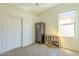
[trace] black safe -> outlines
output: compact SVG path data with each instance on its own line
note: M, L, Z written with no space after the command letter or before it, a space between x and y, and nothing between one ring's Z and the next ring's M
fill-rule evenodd
M45 23L41 22L37 23L35 23L35 41L36 43L40 43L41 44L45 42Z

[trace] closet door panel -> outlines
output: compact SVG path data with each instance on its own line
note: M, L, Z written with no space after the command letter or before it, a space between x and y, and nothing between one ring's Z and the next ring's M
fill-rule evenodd
M2 41L1 45L2 51L6 51L7 49L6 44L8 43L6 42L8 38L7 27L7 19L6 21L4 16L2 16L2 20L0 21L2 21L1 30L2 38L1 43Z
M7 48L9 48L9 50L20 47L21 45L21 20L17 18L8 17L8 27L7 25L8 29L8 36L9 34L8 38L7 43ZM9 41L8 42L8 40L9 40Z
M7 36L5 32L6 32L6 23L3 22L5 21L6 22L4 19L3 15L0 15L0 53L2 53L6 51L6 42ZM5 40L5 38L6 38L6 39Z
M12 19L11 28L11 35L12 33L11 40L12 38L11 43L12 48L16 48L21 46L21 20L17 19L19 20L15 19Z
M0 53L3 52L16 48L17 48L21 46L21 19L7 16L1 15L0 16Z
M1 17L0 19L0 53L1 51Z
M6 30L7 35L6 46L6 50L11 50L12 48L11 44L12 42L11 43L12 37L11 39L12 35L11 33L12 33L11 28L12 26L11 25L12 19L11 21L10 17L5 16L6 19L5 20L7 24L7 30L6 28L7 32Z

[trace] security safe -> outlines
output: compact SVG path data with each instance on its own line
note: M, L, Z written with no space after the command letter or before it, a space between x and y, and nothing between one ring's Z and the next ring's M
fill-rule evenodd
M35 42L38 43L44 43L45 41L45 23L41 22L37 23L35 23Z

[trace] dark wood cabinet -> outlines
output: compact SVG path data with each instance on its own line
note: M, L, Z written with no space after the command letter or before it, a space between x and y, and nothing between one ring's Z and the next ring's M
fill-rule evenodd
M45 23L41 22L37 23L35 23L35 42L38 43L44 43L45 41Z

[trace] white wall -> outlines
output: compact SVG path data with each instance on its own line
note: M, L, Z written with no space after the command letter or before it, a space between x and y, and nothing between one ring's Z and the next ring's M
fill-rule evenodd
M77 33L77 37L60 37L60 46L66 48L74 50L79 51L79 35L78 37L79 31L79 22L78 24L79 20L78 21L79 17L79 6L78 8L79 4L73 4L75 3L70 4L66 3L68 4L61 4L54 7L52 7L48 9L43 12L39 13L39 16L42 21L46 23L46 34L49 35L49 34L52 35L58 35L58 14L61 13L65 12L69 11L67 12L75 10L77 11L77 19L76 17L77 21L77 31L76 31ZM76 28L75 27L75 29L76 29Z
M27 18L25 18L25 20L23 20L23 46L25 46L35 42L35 23L40 22L38 16L30 15L27 16ZM28 20L28 23L27 20ZM26 22L27 22L27 23ZM28 38L28 39L27 38ZM26 39L27 39L27 40Z
M33 35L34 33L32 32L34 30L34 27L33 26L34 26L34 18L35 20L40 21L38 20L38 17L36 17L36 15L32 13L29 12L29 11L25 11L15 6L12 6L12 5L7 5L7 4L0 4L0 15L4 15L5 17L3 17L4 18L4 20L6 20L6 21L4 21L4 24L7 24L7 26L5 26L5 29L8 26L8 28L10 28L10 30L13 30L13 28L12 27L15 27L15 29L14 29L14 35L11 35L15 37L7 36L7 37L11 37L14 40L14 42L16 42L16 43L11 43L11 42L9 42L10 40L5 38L5 37L4 40L0 39L0 53L3 53L1 52L3 50L4 53L5 51L11 50L11 49L17 48L21 46L21 43L22 43L23 46L26 46L32 43L34 43L34 39L33 38L35 37ZM18 41L16 42L16 40L17 38L15 38L17 36L17 31L18 31L17 27L19 26L20 27L21 24L20 24L20 21L18 22L18 20L20 20L21 18L23 19L23 40L21 40L19 37ZM10 18L8 21L10 21L10 23L7 23L6 16L8 16L8 17L17 17L16 20L13 22L12 20L10 21L10 19L13 19L13 18ZM12 33L12 31L9 31L9 30L6 32L3 28L3 31L5 31L6 33L8 33L8 34L6 34L4 33L4 35L6 36L6 35L9 35L9 33ZM5 44L6 44L7 41L8 46L11 44L13 44L11 45L13 48L9 48L9 47L7 47ZM2 32L1 29L0 29L0 35L2 35ZM19 34L20 35L21 34L20 31L21 29L19 29L19 32L18 32ZM5 47L6 48L1 50L2 47ZM0 21L3 20L0 18ZM0 25L0 28L1 26L4 27L4 26ZM14 22L16 22L14 25ZM16 44L19 44L16 46ZM17 19L17 18L19 18L19 19ZM12 24L11 26L10 24ZM10 27L8 25L10 25ZM15 24L18 23L18 24ZM11 41L13 42L12 40ZM21 42L21 41L23 41ZM1 23L1 22L0 22ZM15 29L16 29L16 30ZM3 36L4 37L4 36ZM19 36L20 37L20 36ZM14 39L15 39L15 40ZM3 42L2 42L3 41ZM2 43L1 42L2 42ZM10 44L9 44L10 43Z

